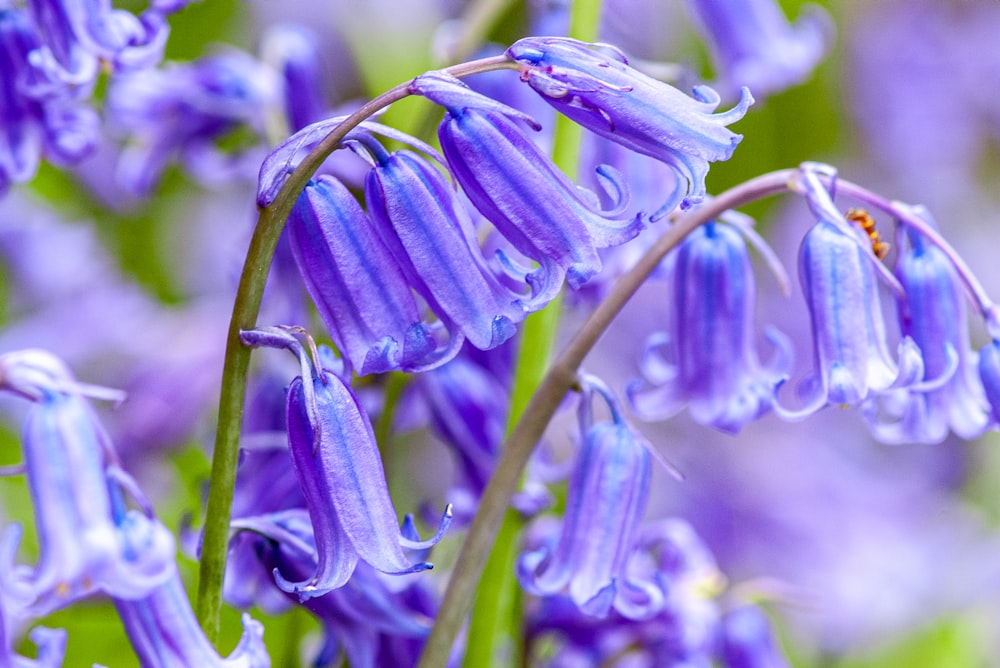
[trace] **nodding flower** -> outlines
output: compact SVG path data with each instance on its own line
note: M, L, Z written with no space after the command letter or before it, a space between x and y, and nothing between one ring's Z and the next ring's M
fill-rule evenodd
M35 511L40 557L36 567L17 566L13 576L30 588L34 600L31 613L43 616L98 591L125 600L142 598L165 582L175 568L175 543L169 530L153 516L152 508L132 478L118 465L117 457L104 430L84 397L122 398L113 391L76 382L63 363L45 350L30 349L0 355L0 388L36 402L27 417L23 435L24 468ZM127 492L143 510L127 510L124 497Z
M476 348L489 349L503 343L516 333L516 326L528 312L544 305L548 301L527 305L521 300L527 296L509 290L485 263L473 226L455 190L437 168L412 151L404 150L389 154L375 141L364 144L374 153L376 164L366 177L365 194L369 214L379 235L401 268L405 277L443 321L446 328L457 328Z
M439 342L430 326L426 324L403 271L377 232L371 220L348 189L334 177L321 176L308 184L293 209L288 222L289 239L295 259L307 288L337 347L361 375L395 370L418 371L434 367L450 359L464 340L461 332L456 331L443 343Z
M760 98L786 89L807 79L832 44L833 23L828 13L816 4L805 5L802 15L794 25L790 23L775 0L688 0L687 4L702 32L706 35L720 83L729 92L746 85Z
M803 239L799 254L799 276L810 315L815 369L798 385L798 393L804 404L799 409L791 409L776 400L775 412L787 419L801 419L828 405L857 406L870 397L894 390L914 387L923 381L924 365L920 349L911 337L904 336L899 345L898 362L891 357L879 296L877 271L884 270L867 239L862 240L834 206L830 193L821 181L818 168L808 164L803 166L802 183L807 201L818 220ZM898 281L889 273L885 279L899 291Z
M402 534L388 489L380 456L371 423L352 390L339 376L323 368L315 356L311 360L290 330L276 327L242 332L242 338L247 345L287 348L299 356L302 374L291 382L287 396L288 441L294 467L301 486L312 523L318 557L315 573L304 579L290 581L276 570L275 575L279 587L287 592L296 593L303 601L326 593L347 583L360 559L380 571L392 574L404 574L429 569L432 565L425 562L410 562L403 549L419 550L433 545L442 537L450 522L451 508L447 507L437 534L429 541L413 540Z
M656 214L667 213L684 195L683 207L699 201L705 193L705 178L711 161L728 160L742 137L730 131L726 126L742 118L754 100L748 88L743 87L739 104L727 112L713 113L720 103L720 96L708 86L696 86L692 97L629 66L624 55L613 47L558 37L530 37L515 42L505 53L519 65L522 79L558 111L592 132L670 165L687 183L686 193L677 192Z
M642 228L641 218L622 214L627 203L627 191L614 169L602 167L600 173L608 190L617 199L612 210L602 211L596 194L578 187L550 160L526 134L520 124L538 128L537 124L524 114L473 91L459 80L443 72L433 72L416 77L410 89L448 110L438 130L442 149L452 173L473 204L520 253L542 266L527 277L535 288L535 296L555 294L565 275L571 287L579 287L602 268L597 249L623 243L635 237Z
M921 351L927 381L913 387L885 394L866 411L875 437L884 442L898 443L902 442L933 443L942 441L951 430L964 439L977 438L989 423L989 408L977 368L975 352L970 349L965 292L953 265L943 252L913 229L907 229L908 248L899 255L896 274L905 292L898 305L902 333L912 338Z
M627 388L630 401L643 419L666 419L687 404L695 421L734 434L770 410L777 385L786 378L791 366L791 344L781 332L769 328L768 336L777 349L775 359L766 367L760 364L755 347L755 313L756 285L747 247L740 233L730 226L716 222L710 222L691 232L677 251L670 273L673 283L670 333L655 334L648 342L641 369L648 382L634 381Z
M617 401L606 386L596 378L585 376L581 381L583 393L580 411L581 448L568 485L565 516L557 540L522 554L517 562L517 574L523 588L532 595L547 596L566 593L582 613L595 617L607 617L613 609L627 618L640 619L651 617L663 606L665 593L656 582L637 579L628 572L628 564L635 550L638 531L644 515L650 486L651 458L649 447L625 421ZM611 421L594 422L591 402L594 395L601 397L611 411Z

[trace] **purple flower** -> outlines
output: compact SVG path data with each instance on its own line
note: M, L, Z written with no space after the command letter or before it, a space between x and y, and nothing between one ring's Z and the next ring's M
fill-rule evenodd
M402 535L388 490L378 448L370 421L355 395L340 377L308 361L299 343L284 329L244 331L243 339L250 344L289 348L299 355L303 375L294 380L288 390L287 403L288 438L293 462L312 522L318 554L315 573L292 582L279 572L274 575L283 591L296 593L304 601L345 585L361 559L380 571L395 574L411 573L431 568L430 563L409 561L402 549L422 549L437 542L448 526L451 510L447 509L437 535L428 542L414 541Z
M635 237L642 225L639 215L633 218L621 215L626 202L624 186L610 170L601 170L606 186L617 194L618 206L609 211L601 211L596 195L575 186L527 136L516 121L535 125L531 119L511 108L471 91L461 81L442 72L421 75L412 82L410 90L448 109L439 128L442 149L454 176L474 205L521 254L542 266L527 278L535 287L535 296L554 294L565 275L572 287L577 288L602 268L597 249L623 243Z
M725 613L720 621L719 638L719 657L726 668L786 668L790 665L779 649L770 623L763 611L756 605L742 605Z
M654 335L649 342L642 364L643 372L652 389L639 380L628 384L628 395L637 412L645 419L666 419L687 403L696 422L734 434L770 410L777 384L786 378L791 364L791 346L786 337L775 330L769 330L768 336L778 349L775 359L767 368L760 365L754 345L754 319L756 287L747 247L739 232L727 225L711 222L690 233L677 251L670 274L673 280L671 333Z
M95 111L76 99L74 92L62 88L48 89L33 60L41 45L24 12L15 8L0 8L0 117L3 121L0 125L0 194L12 183L25 182L34 176L43 153L53 161L65 164L79 161L89 153L95 144L99 122Z
M909 248L898 256L896 272L905 293L899 305L902 333L912 338L921 351L927 381L910 388L886 394L878 404L882 414L872 416L872 431L879 440L893 443L908 442L933 443L942 441L951 430L964 439L974 439L983 432L989 419L988 407L976 366L975 354L970 350L965 292L953 265L941 250L912 230L908 230Z
M775 411L787 419L798 419L808 416L826 405L856 406L869 397L889 391L913 386L921 381L924 371L920 350L910 337L904 337L899 345L899 363L893 360L888 350L887 336L879 299L876 270L886 271L874 255L869 242L858 237L861 233L851 228L835 207L815 168L807 165L802 173L806 199L819 220L803 238L799 256L800 280L809 311L813 337L815 370L799 384L798 392L804 403L800 409L792 410L775 401ZM889 273L886 280L897 282Z
M37 646L37 659L29 659L16 654L14 648L16 630L23 618L29 617L28 606L33 602L33 593L30 586L24 581L19 581L15 574L18 568L15 564L16 553L21 536L21 527L17 524L12 524L6 528L0 541L0 665L16 668L58 668L63 665L66 642L66 633L63 629L35 628L28 635Z
M263 626L245 613L242 618L244 631L239 643L227 658L221 658L203 633L192 610L178 572L174 567L170 577L147 596L136 600L114 599L123 625L141 664L145 666L203 666L207 668L268 668L271 664L263 639Z
M460 332L452 332L445 343L439 343L430 327L424 322L404 273L376 231L371 220L345 186L332 177L322 176L308 184L294 207L288 222L289 239L302 277L339 350L362 375L393 370L415 371L433 368L453 356L464 340Z
M995 427L1000 424L1000 340L995 339L981 348L978 358L978 371L989 407L990 423Z
M161 70L148 70L119 75L112 80L107 96L107 114L113 127L128 140L118 168L118 179L132 192L146 196L152 191L165 168L175 161L180 162L199 179L211 184L239 178L251 179L264 156L264 149L258 142L231 153L221 150L217 144L237 130L248 129L258 137L264 137L269 109L276 105L281 88L273 72L248 54L232 49L211 55L190 63L172 64Z
M664 604L664 591L655 583L634 578L627 570L645 509L649 490L651 457L647 446L623 419L617 402L603 383L594 378L586 378L580 413L580 425L583 441L568 487L565 514L556 547L546 546L521 554L517 564L518 577L525 591L541 597L566 592L583 614L604 618L613 610L628 618L641 619L654 615ZM612 422L593 422L591 402L594 393L606 400L612 416Z
M59 360L42 350L26 350L0 355L0 388L25 396L36 403L27 417L23 435L24 465L34 506L40 552L39 563L33 568L19 567L17 576L28 583L36 600L32 607L34 614L45 614L98 591L123 599L142 598L165 581L174 566L174 539L168 530L153 517L151 508L138 489L135 481L118 466L115 452L82 394L114 396L110 391L77 383ZM127 491L145 511L125 510L123 495Z
M364 666L385 665L414 665L437 606L436 597L420 578L397 578L386 576L361 561L346 584L321 596L301 600L293 593L283 593L312 612L323 625L327 637L318 655L312 662L313 666L330 666L341 650L353 665ZM247 541L253 543L253 553L263 567L296 578L307 578L315 572L318 558L312 527L307 512L294 510L238 519L233 525ZM409 533L411 538L417 539L415 533Z
M365 144L376 151L377 165L367 175L365 191L368 211L379 235L399 265L408 281L432 307L447 327L456 327L476 348L487 349L500 345L516 333L516 326L529 310L539 308L546 303L524 304L521 295L508 289L485 263L471 222L463 209L455 191L438 169L409 150L387 154L377 143L369 142Z
M781 91L805 80L824 56L831 43L833 26L829 14L818 5L805 5L804 13L793 27L784 16L776 0L688 0L688 5L702 31L706 35L718 75L727 90L735 91L744 86L749 88L758 98Z
M522 79L559 111L589 130L640 153L648 155L672 166L687 182L687 204L698 201L705 193L705 179L710 161L728 160L741 137L725 127L742 118L754 99L744 87L739 104L728 112L713 114L720 101L718 94L706 86L697 86L691 98L669 85L651 78L630 67L624 55L611 47L558 37L531 37L517 41L505 53L520 65ZM677 197L670 197L664 208L673 208Z
M280 73L283 84L284 109L289 130L295 132L329 115L329 104L323 91L324 73L322 68L321 51L315 35L305 27L289 24L280 24L267 30L263 37L260 51L262 61Z

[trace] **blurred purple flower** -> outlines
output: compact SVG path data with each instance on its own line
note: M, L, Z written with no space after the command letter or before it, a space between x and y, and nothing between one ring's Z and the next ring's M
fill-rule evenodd
M615 207L602 212L596 195L573 184L528 137L515 121L520 121L537 128L535 122L520 112L474 92L457 79L440 71L418 76L411 85L411 92L424 96L448 110L438 130L442 149L454 176L474 205L520 253L542 266L526 277L534 288L535 299L550 298L559 289L564 273L572 288L577 288L600 270L601 262L596 249L624 243L637 235L642 226L640 217L623 216L622 211L627 203L627 190L613 169L601 169L600 174L607 189L614 194Z
M520 65L522 79L559 111L594 133L670 165L687 183L686 194L679 187L657 213L667 213L683 198L689 204L698 201L704 194L709 162L729 159L741 137L725 127L742 118L754 100L745 87L738 105L725 113L713 114L720 101L718 94L708 87L698 86L691 97L630 67L624 55L612 47L556 37L531 37L517 41L505 53Z
M108 91L106 111L111 127L128 139L118 169L118 178L127 189L139 195L150 195L165 169L173 162L179 162L197 178L211 186L237 178L251 180L265 155L261 138L265 136L269 111L277 107L282 88L274 72L250 55L230 48L189 63L167 65L164 69L124 73L113 78ZM249 131L253 136L234 150L225 150L219 146L241 131Z
M229 656L222 659L204 634L192 610L178 572L174 567L169 578L144 598L135 600L114 599L123 625L141 664L145 666L203 666L207 668L269 668L271 661L263 641L264 626L244 613L242 619L244 631L239 643Z
M758 99L784 90L807 79L832 44L833 22L827 12L818 5L806 4L796 25L790 25L776 0L688 0L687 4L703 34L707 37L720 83L728 93L735 93L742 87L748 87Z
M739 232L724 223L710 222L689 234L677 251L670 272L673 283L671 306L671 333L654 335L649 341L641 366L647 382L635 381L628 385L629 398L642 419L666 419L688 403L694 421L733 434L771 410L776 386L786 378L791 366L791 342L777 330L769 329L768 336L778 351L773 362L766 367L760 365L754 345L756 286L746 244Z
M763 611L757 605L741 605L724 613L721 620L718 639L720 659L726 668L788 668L790 664L780 651L770 623Z
M995 339L984 345L980 350L978 358L978 372L988 404L989 410L990 425L994 427L1000 426L1000 341Z
M63 88L47 89L33 59L42 46L24 11L13 7L0 7L0 117L3 121L0 125L0 196L10 184L29 181L37 170L42 154L57 163L68 164L79 161L87 155L95 145L99 122L95 111L78 100L76 94Z
M285 115L289 132L296 132L310 124L330 115L330 105L324 93L324 76L320 46L313 32L302 26L290 24L281 24L271 27L263 34L260 50L261 60L277 72L281 79Z
M120 467L111 444L83 395L121 399L112 391L77 383L59 359L43 351L31 349L0 354L0 389L18 394L36 402L26 419L23 437L24 465L33 502L41 557L36 567L18 567L18 576L29 584L36 600L32 607L35 614L46 614L97 591L125 599L142 598L166 580L174 564L174 539L168 530L152 516L152 510L133 480ZM145 511L124 510L122 494L128 491Z
M567 492L566 511L556 547L549 545L523 553L517 563L518 578L525 590L533 595L548 596L566 591L577 607L586 615L605 618L613 609L627 618L641 619L651 617L662 607L665 593L657 584L631 576L626 569L634 551L638 530L644 514L649 491L651 457L647 446L624 420L617 401L602 382L589 377L581 381L584 389L579 412L582 443ZM606 402L611 412L612 422L593 422L591 400L595 394Z

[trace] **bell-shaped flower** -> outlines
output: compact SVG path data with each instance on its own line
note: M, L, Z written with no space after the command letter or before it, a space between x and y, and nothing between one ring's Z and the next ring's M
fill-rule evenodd
M520 66L521 78L561 113L593 132L672 166L687 183L686 203L698 201L705 194L705 178L710 162L729 159L742 136L729 131L726 126L742 118L754 100L745 87L738 105L727 112L713 113L720 103L718 93L705 86L697 86L692 97L629 66L624 55L612 47L558 37L530 37L517 41L505 53ZM672 209L678 197L670 197L667 206Z
M830 16L818 5L806 4L802 15L794 25L790 24L776 0L688 0L687 4L707 41L715 64L716 75L728 92L746 86L759 98L784 90L807 79L830 47L833 28Z
M260 51L262 60L281 75L286 123L291 132L297 131L329 114L330 105L324 94L324 74L322 66L322 51L315 34L304 26L293 24L279 24L269 28L263 35Z
M965 292L952 263L938 247L913 230L908 230L909 248L898 256L896 274L905 292L899 304L902 334L913 338L923 357L925 382L906 389L888 393L872 404L871 424L874 435L881 441L893 443L910 442L933 443L942 441L951 430L964 439L972 439L981 434L989 420L988 406L976 365L976 354L970 349Z
M610 390L595 378L586 378L580 412L581 448L568 484L565 514L556 546L546 545L522 554L517 563L517 574L523 588L532 595L547 596L566 592L580 610L589 616L606 617L613 610L628 618L639 619L653 616L663 605L664 593L656 583L631 577L628 568L648 498L651 469L650 446L626 423ZM590 397L595 393L606 401L612 417L611 421L594 422Z
M978 372L988 405L990 425L994 427L1000 426L1000 340L994 339L980 349L978 357Z
M654 335L647 346L641 367L647 382L633 381L627 388L629 397L638 414L645 419L666 419L688 404L694 421L734 434L770 410L777 385L786 378L791 366L791 346L786 337L775 330L769 330L768 336L778 349L774 361L764 368L756 354L754 320L756 288L747 246L740 233L730 226L710 221L691 233L677 250L672 266L671 332Z
M252 345L288 348L299 355L303 374L294 379L288 390L287 403L288 440L294 467L311 517L318 555L315 573L293 582L279 572L274 573L278 584L284 591L297 593L302 600L319 596L346 584L360 559L383 572L394 574L412 573L433 567L427 562L411 562L402 549L422 549L434 544L442 537L450 522L451 508L447 508L437 535L429 541L414 541L401 534L394 506L389 494L380 455L371 423L353 391L340 377L321 367L316 359L310 362L298 341L285 330L272 328L243 332L243 340Z
M15 668L60 668L65 657L66 635L65 630L36 627L28 635L37 648L37 659L31 659L18 655L15 651L17 633L21 623L32 616L28 609L34 599L34 594L27 582L19 581L15 574L18 568L15 564L16 554L21 536L21 527L17 524L11 524L4 531L0 543L0 665Z
M924 377L924 368L921 352L911 337L904 336L899 345L899 362L890 355L878 287L876 263L880 272L885 270L873 253L869 240L860 238L861 232L850 227L834 206L831 198L815 171L808 167L803 170L803 184L808 202L819 219L803 239L799 253L799 275L811 322L815 369L798 385L798 393L804 404L799 409L791 409L775 401L775 412L787 419L801 419L828 405L855 406L872 396L917 385ZM898 287L898 283L889 273L887 279Z
M73 0L34 0L27 4L33 20L44 42L44 47L36 57L39 65L53 81L61 81L77 86L90 85L96 80L98 61L103 60L120 67L140 69L152 67L161 60L169 29L164 10L154 5L138 16L126 10L113 8L110 1L80 2Z
M446 324L454 324L476 348L487 349L500 345L516 333L516 325L524 318L527 309L540 308L544 303L531 305L523 303L521 295L508 289L485 263L473 227L455 192L438 169L412 152L404 150L389 154L377 143L370 142L365 145L376 154L376 164L366 177L365 194L369 214L379 235L401 268L405 277Z
M756 605L746 604L727 611L722 617L719 624L718 653L722 664L728 668L788 668L790 664L782 652L776 639L773 627L764 612Z
M434 367L449 359L460 346L463 338L460 332L452 332L444 343L439 343L430 326L426 324L404 273L361 206L342 183L330 176L321 176L308 184L294 207L288 222L289 239L303 280L337 347L361 375L395 370L418 371Z
M457 79L441 71L418 76L411 84L411 92L424 96L448 110L438 130L441 145L451 171L473 204L522 255L542 266L527 278L535 288L535 297L554 294L565 275L571 287L577 288L602 268L597 249L623 243L635 237L642 228L641 217L623 215L627 197L625 187L612 169L600 170L605 184L617 201L613 210L602 211L596 194L578 187L569 180L522 130L519 122L538 128L529 117L507 106L474 92Z
M135 600L114 599L123 627L142 666L196 666L208 668L267 668L272 664L263 639L264 626L244 613L242 620L244 631L238 644L228 657L221 658L202 630L194 613L175 565L169 578L144 598Z
M46 90L44 78L38 71L33 61L42 46L23 9L0 7L0 117L3 121L0 125L0 195L12 183L25 182L34 176L43 154L55 163L68 164L78 161L87 155L95 144L99 127L99 120L95 111L76 99L72 91L62 89Z
M420 578L399 578L386 576L361 561L346 585L321 596L300 601L294 593L283 593L314 614L324 627L326 638L312 665L329 666L341 651L352 665L364 666L387 665L413 665L430 627L430 621L436 611L437 597L426 588L427 582ZM245 537L254 543L253 553L263 567L297 578L305 578L315 571L318 557L310 519L305 511L290 510L282 512L242 518L233 522L233 528L239 532L237 538ZM419 540L410 524L405 524L402 531L415 540ZM401 650L408 656L405 660L399 654Z
M219 148L219 140L241 129L261 138L265 134L269 115L278 104L282 86L274 72L249 54L234 49L222 50L189 63L172 63L162 69L123 73L112 79L107 93L106 112L110 127L127 140L117 168L117 177L130 192L146 196L156 187L164 170L172 163L179 162L200 181L209 185L253 177L264 157L263 145L252 142L240 150L226 151Z
M103 429L82 395L113 396L110 391L77 383L62 363L52 355L40 350L24 350L0 355L0 389L15 392L37 402L27 416L23 434L24 467L34 506L40 555L37 567L18 567L18 577L28 582L37 600L32 608L38 615L47 613L98 591L123 599L141 598L163 583L174 567L174 540L169 530L153 517L151 507L141 495L134 480L123 471ZM122 497L127 491L145 511L125 510Z

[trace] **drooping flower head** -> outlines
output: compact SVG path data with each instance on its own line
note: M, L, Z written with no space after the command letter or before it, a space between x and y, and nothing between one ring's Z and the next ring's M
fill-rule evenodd
M759 98L781 91L807 79L831 44L832 22L828 14L818 5L805 5L802 17L793 25L785 18L776 0L688 0L687 4L703 33L707 36L720 83L730 92L746 86Z
M641 229L641 218L622 215L626 191L612 170L601 170L608 189L616 193L617 206L608 211L601 211L595 194L576 187L527 136L519 123L538 128L533 120L518 111L472 91L459 80L443 72L432 72L416 78L410 86L412 92L425 97L448 110L439 128L439 137L449 168L473 204L522 255L542 266L527 279L537 286L535 294L551 295L565 275L571 287L578 287L599 271L602 265L596 249L623 243L635 237Z
M566 509L557 543L523 553L517 563L518 578L525 590L540 597L566 592L577 607L588 616L605 617L613 610L626 617L639 619L653 616L663 606L664 592L656 583L632 577L626 569L634 551L639 527L644 515L649 491L651 462L649 448L624 420L617 401L606 386L595 378L587 377L582 380L584 395L580 410L581 448L568 486ZM591 404L594 395L603 398L611 411L612 421L594 422Z
M899 306L902 333L912 338L922 353L926 381L908 389L887 393L877 406L881 409L873 418L872 429L876 438L890 443L909 442L932 443L942 441L951 429L962 438L971 439L980 435L989 422L988 407L976 366L976 355L970 348L965 292L953 265L939 248L912 229L907 229L908 248L900 253L897 261L896 274L904 290Z
M453 331L446 341L440 343L424 319L402 270L377 232L371 220L348 189L332 176L321 176L308 184L294 207L288 223L289 240L302 277L337 346L361 375L393 370L416 371L431 368L449 359L460 346L463 339L461 332Z
M514 43L505 53L521 67L521 78L561 113L593 132L672 166L687 184L686 194L678 190L660 210L667 213L684 196L687 204L697 202L704 194L708 163L728 159L742 137L728 130L726 126L742 118L754 100L745 87L738 105L729 111L715 114L720 98L712 88L698 86L691 97L630 67L624 55L612 47L556 37L529 37Z
M891 285L900 290L898 283L874 255L869 241L860 237L861 232L851 228L833 204L830 192L820 179L819 167L804 164L802 183L807 201L818 220L803 239L799 256L799 275L811 320L815 366L814 371L801 382L798 389L803 405L800 409L790 410L779 402L775 404L776 411L787 419L800 419L829 404L855 406L871 396L895 389L910 387L922 381L925 370L920 351L912 338L905 335L899 345L899 363L891 357L878 290L877 272Z
M637 411L644 419L665 419L688 403L693 419L698 423L733 433L770 410L777 384L787 376L791 363L790 342L776 330L769 330L769 337L779 350L770 367L761 366L756 352L754 319L756 287L746 243L733 227L717 222L711 222L690 233L678 249L672 265L671 332L654 335L649 342L642 364L644 375L653 386L650 390L641 382L630 383L628 393Z
M453 188L438 169L415 153L407 150L387 154L378 143L366 142L367 146L375 153L376 164L366 177L365 194L369 213L381 238L399 264L407 279L448 326L457 327L474 346L481 349L493 348L511 338L528 310L533 310L547 303L525 304L526 295L516 294L506 287L486 264L471 222Z
M0 354L0 389L13 392L36 402L26 419L23 435L24 465L35 511L40 557L36 567L19 566L15 575L29 586L35 600L31 608L37 615L53 611L92 593L103 592L121 599L142 598L168 578L174 566L174 541L169 531L153 516L151 508L130 476L118 466L116 454L84 396L116 397L116 393L76 382L60 360L44 351L32 349ZM128 493L140 504L142 511L125 509L124 494Z
M288 389L287 404L288 438L292 459L312 521L318 557L315 573L305 579L290 581L280 572L275 573L278 584L284 591L296 593L303 600L322 595L345 584L361 559L380 571L395 574L410 573L432 568L427 562L410 562L402 549L422 549L438 542L450 520L450 507L446 512L437 536L426 542L412 540L401 534L394 507L388 491L380 456L371 423L350 387L337 375L323 368L315 357L311 362L300 344L287 329L272 328L242 333L247 344L289 348L298 354L302 371Z

